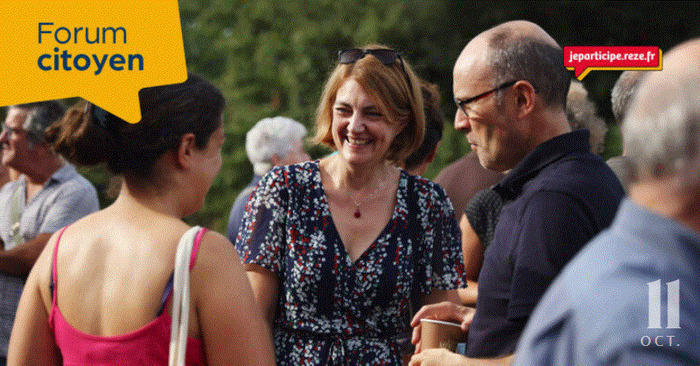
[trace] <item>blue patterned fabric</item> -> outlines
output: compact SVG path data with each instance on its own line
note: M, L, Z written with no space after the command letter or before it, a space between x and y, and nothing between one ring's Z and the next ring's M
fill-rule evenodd
M249 211L235 245L244 263L253 263L268 269L280 278L278 313L274 328L278 365L401 365L401 356L397 343L398 338L410 331L410 315L421 303L421 297L435 289L455 289L465 285L460 244L460 234L451 205L442 188L430 181L401 172L396 205L390 220L373 244L354 262L350 259L335 227L322 184L318 161L284 167L277 167L263 178L250 200Z

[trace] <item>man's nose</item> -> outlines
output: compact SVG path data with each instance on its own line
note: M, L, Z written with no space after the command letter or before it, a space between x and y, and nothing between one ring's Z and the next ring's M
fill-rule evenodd
M457 108L454 119L454 128L459 131L462 131L469 132L471 127L470 125L469 118L460 108Z

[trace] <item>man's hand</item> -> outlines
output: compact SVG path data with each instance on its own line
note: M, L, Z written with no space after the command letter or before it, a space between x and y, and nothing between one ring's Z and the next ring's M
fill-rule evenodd
M493 359L480 359L470 358L448 351L450 350L439 348L441 349L429 349L413 356L410 361L409 366L477 366L505 366L511 364L515 355L509 355L504 357Z
M449 350L442 348L438 348L436 349L432 349L426 350L418 354L412 356L409 366L459 366L468 365L469 360L463 356L449 351Z
M461 329L465 332L467 332L470 326L476 309L467 307L450 302L440 302L442 303L428 305L424 306L417 312L412 320L411 325L413 328L412 343L417 346L415 353L420 353L420 336L421 332L420 319L432 319L460 323Z

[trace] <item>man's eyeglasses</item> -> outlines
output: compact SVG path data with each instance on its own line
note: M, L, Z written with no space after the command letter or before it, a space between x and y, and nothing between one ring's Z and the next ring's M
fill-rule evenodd
M369 54L373 56L383 64L387 66L394 64L398 58L402 70L406 78L410 90L412 90L412 82L405 69L401 54L397 51L392 49L363 49L353 48L351 49L343 49L338 52L338 63L343 64L351 64L363 58Z
M461 109L465 116L469 116L468 115L466 108L468 104L483 98L494 92L498 91L511 86L515 84L519 80L514 80L502 84L492 89L472 97L464 99L460 99L456 98L454 100L458 108Z

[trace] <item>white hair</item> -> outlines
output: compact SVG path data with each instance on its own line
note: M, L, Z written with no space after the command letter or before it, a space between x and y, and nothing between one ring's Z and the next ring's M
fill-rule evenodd
M632 97L636 92L639 82L644 74L644 71L640 70L627 70L620 74L620 75L613 87L611 91L611 102L612 110L615 120L619 123L624 119L625 113L632 99Z
M666 62L663 71L651 72L643 80L623 123L623 130L625 150L630 157L638 179L650 179L668 177L676 177L680 188L694 186L700 184L700 76L697 72L700 60L694 60L693 65L685 64L679 67L667 67Z
M271 158L276 155L280 158L286 157L296 146L296 144L301 142L307 133L306 127L300 123L290 118L278 116L263 119L256 123L246 134L246 152L249 159L253 166L254 174L262 176L272 168Z
M572 80L567 97L566 110L568 120L572 130L581 129L585 129L589 131L590 135L590 146L591 150L594 154L601 155L604 151L604 147L605 137L608 131L608 128L604 120L597 115L597 109L594 103L588 97L588 92L582 83L576 80Z

